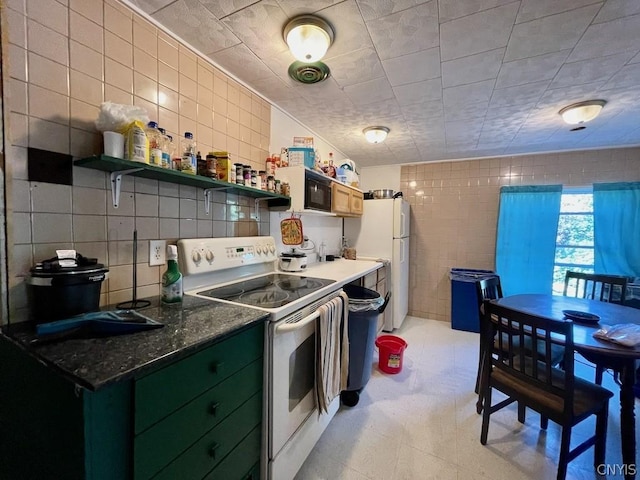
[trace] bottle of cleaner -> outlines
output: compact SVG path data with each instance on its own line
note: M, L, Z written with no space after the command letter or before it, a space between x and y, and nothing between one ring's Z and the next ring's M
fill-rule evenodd
M181 302L183 297L183 282L182 275L179 270L177 262L177 246L173 245L167 245L167 268L162 277L162 290L161 299L163 303L168 303L168 304Z

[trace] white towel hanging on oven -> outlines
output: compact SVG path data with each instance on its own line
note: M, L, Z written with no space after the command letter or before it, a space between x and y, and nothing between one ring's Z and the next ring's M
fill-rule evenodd
M320 315L317 327L316 389L319 412L327 412L331 402L343 390L347 388L349 348L348 341L348 297L343 293L339 296L319 307L318 311Z

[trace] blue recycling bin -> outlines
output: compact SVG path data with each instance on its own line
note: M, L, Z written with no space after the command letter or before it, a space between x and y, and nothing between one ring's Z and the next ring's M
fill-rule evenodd
M458 268L452 268L450 271L451 289L451 325L453 329L479 333L480 329L479 306L475 282L482 279L496 277L496 273L490 270L485 270Z

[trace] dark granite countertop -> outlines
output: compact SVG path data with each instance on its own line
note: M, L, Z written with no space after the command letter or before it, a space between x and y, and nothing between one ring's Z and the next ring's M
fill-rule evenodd
M151 306L137 310L142 314L163 324L162 328L129 334L99 338L68 339L52 343L35 344L31 342L36 338L33 325L26 323L17 324L3 327L2 334L25 350L29 354L77 384L94 391L114 382L130 378L167 363L175 361L247 327L268 318L267 313L254 309L185 296L181 305L164 306L156 299L151 299Z

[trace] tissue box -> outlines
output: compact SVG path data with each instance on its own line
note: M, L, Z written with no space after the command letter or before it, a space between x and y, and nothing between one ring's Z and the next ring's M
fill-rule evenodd
M288 150L288 154L289 166L296 166L303 165L308 168L313 168L315 164L315 153L313 148L303 147L290 147Z

